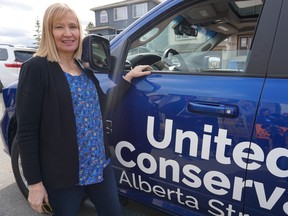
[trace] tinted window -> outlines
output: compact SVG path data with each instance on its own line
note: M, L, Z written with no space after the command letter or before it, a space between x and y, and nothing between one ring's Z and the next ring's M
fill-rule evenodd
M15 61L18 62L23 62L27 60L33 56L34 52L28 51L21 51L17 50L19 51L14 51L15 55Z
M0 48L0 60L3 61L7 60L8 58L8 54L7 49Z

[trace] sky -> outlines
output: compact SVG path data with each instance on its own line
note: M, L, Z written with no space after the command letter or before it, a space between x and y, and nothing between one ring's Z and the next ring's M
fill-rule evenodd
M35 41L34 37L32 36L36 34L36 22L37 18L39 19L42 27L42 18L47 7L54 3L60 2L68 4L77 14L81 22L84 30L89 22L92 22L95 26L95 17L94 12L90 10L92 8L109 4L124 1L122 0L58 0L24 0L0 0L0 44L11 44L17 46L32 46Z

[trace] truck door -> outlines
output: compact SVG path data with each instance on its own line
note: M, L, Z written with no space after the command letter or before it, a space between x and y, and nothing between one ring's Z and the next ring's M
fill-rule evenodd
M133 80L133 86L122 102L110 116L110 126L113 125L110 140L111 148L113 153L112 162L115 168L120 194L177 215L201 214L206 215L254 215L255 209L269 214L269 210L263 204L271 204L279 192L283 194L284 183L280 184L275 193L268 191L265 198L260 194L265 192L267 182L261 178L260 159L253 159L254 151L260 151L261 147L253 134L256 115L265 80L280 9L281 1L249 1L167 1L162 6L142 18L111 42L111 53L116 57L114 70L119 72L115 76L119 78L132 67L149 64L155 69L150 76ZM266 83L261 105L269 100L271 95L268 86L273 89L277 82L271 80ZM98 75L105 90L105 77ZM277 104L272 112L281 113ZM283 89L284 79L278 88ZM285 98L278 93L278 98ZM247 169L249 182L246 179Z
M270 61L267 69L268 73L267 78L264 85L259 107L257 113L256 123L251 146L253 146L251 154L251 166L247 167L246 191L245 198L245 211L251 212L251 215L288 215L288 197L287 192L288 184L287 180L288 174L288 113L288 98L287 93L288 79L288 70L287 55L288 45L287 40L288 32L286 25L288 18L288 1L283 1L279 18ZM255 208L258 204L260 208Z

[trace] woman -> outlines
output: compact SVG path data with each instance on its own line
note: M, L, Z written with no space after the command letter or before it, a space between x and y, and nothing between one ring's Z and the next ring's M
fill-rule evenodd
M77 215L83 198L86 194L95 205L98 215L120 215L120 207L114 175L109 159L110 155L106 135L103 130L105 100L105 96L99 85L98 81L91 71L83 68L78 60L81 58L82 46L81 25L74 11L65 4L57 3L48 7L44 13L41 43L34 57L23 64L20 73L17 94L17 103L16 112L18 127L16 138L21 157L24 174L29 186L28 200L32 208L39 213L44 212L43 203L50 204L55 216L70 216ZM130 71L116 87L111 92L112 96L117 91L117 98L121 98L131 85L131 79L150 74L148 66L139 66Z

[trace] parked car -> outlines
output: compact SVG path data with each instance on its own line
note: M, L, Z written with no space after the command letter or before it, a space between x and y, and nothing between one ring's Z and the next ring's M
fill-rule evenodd
M286 92L288 84L288 63L286 55L288 48L288 37L288 0L248 0L244 1L234 0L166 0L131 25L108 44L107 40L95 35L90 35L90 63L105 92L115 84L130 68L144 63L152 66L154 70L150 76L134 80L132 88L122 102L108 117L106 128L109 135L113 164L120 194L173 215L222 215L255 216L288 215L288 97ZM15 95L17 84L3 91L6 110L0 125L6 151L11 155L15 178L24 195L28 192L21 174L21 159L19 158L17 146L13 146L13 138L18 125L15 116ZM105 67L97 66L94 60L100 58L107 63ZM138 54L133 51L138 47L144 47L150 51Z
M22 63L32 57L36 50L33 48L21 47L17 47L12 45L6 44L0 44L0 81L4 87L5 87L11 83L18 80L19 73Z

